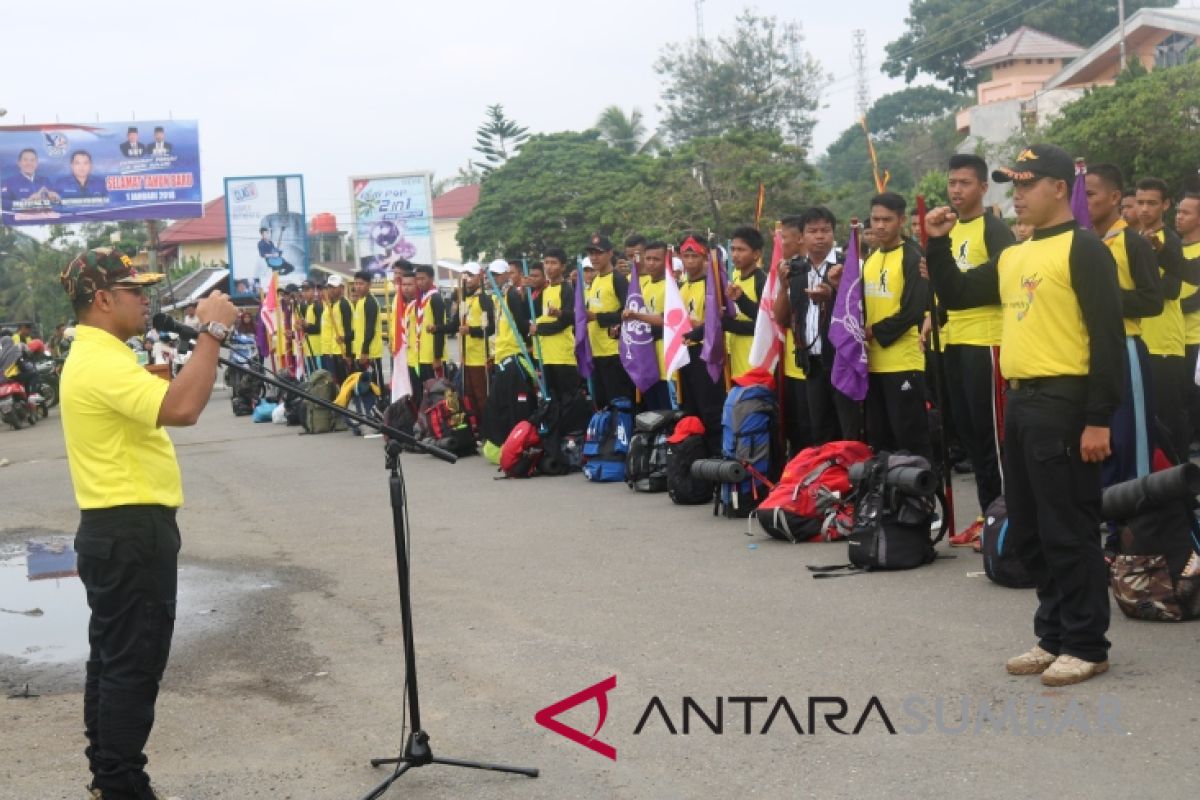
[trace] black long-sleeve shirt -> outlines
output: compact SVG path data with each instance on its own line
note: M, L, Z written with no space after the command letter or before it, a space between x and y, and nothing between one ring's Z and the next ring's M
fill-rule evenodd
M1163 311L1163 297L1158 267L1153 249L1147 241L1133 230L1124 227L1124 246L1131 277L1134 284L1134 289L1121 289L1122 316L1127 319L1139 319L1158 316Z
M1034 240L1054 237L1070 231L1074 232L1068 255L1070 280L1088 336L1088 386L1084 417L1088 425L1108 427L1122 396L1125 365L1124 334L1121 322L1121 302L1115 262L1107 247L1092 232L1081 230L1074 220L1034 231ZM990 262L965 272L959 270L952 253L949 237L936 237L929 240L927 263L940 297L949 309L1001 304L998 263ZM1021 258L1022 247L1009 249L1005 258ZM1038 344L1052 350L1059 343L1049 339ZM1006 311L1005 325L1010 325Z

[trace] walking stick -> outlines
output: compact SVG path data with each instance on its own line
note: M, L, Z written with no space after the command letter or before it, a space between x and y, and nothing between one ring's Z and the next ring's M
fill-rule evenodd
M549 396L548 385L544 377L544 363L540 335L532 336L538 364L538 374L543 375L543 379L539 381L543 396L548 404L552 398ZM535 306L532 291L528 291L527 297L531 321L536 325L536 317ZM527 282L529 274L527 258L522 255L522 270Z
M931 328L932 354L935 399L939 412L939 422L941 429L939 457L941 461L945 500L946 519L944 521L944 529L956 533L952 482L953 474L949 458L947 427L945 423L945 380L944 363L942 358L937 299L932 270L929 274L930 290L929 308ZM918 194L917 205L919 236L923 253L927 250L928 238L925 227L926 205L924 196Z

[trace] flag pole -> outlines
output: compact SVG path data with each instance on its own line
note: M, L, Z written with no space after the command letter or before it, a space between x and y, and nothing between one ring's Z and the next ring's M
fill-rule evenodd
M946 418L944 362L942 358L939 317L936 291L932 271L929 271L929 304L931 343L931 357L933 368L934 394L939 413L939 423L941 427L940 446L938 456L941 460L945 502L946 518L943 526L952 534L957 533L955 522L953 494L953 472L950 464ZM924 195L917 195L918 232L923 259L928 245L928 235L926 231L926 201Z
M711 277L714 282L714 295L718 308L718 320L723 319L725 312L725 289L719 262L717 249L714 245L710 250L710 257ZM723 348L724 352L723 363L724 380L726 392L730 391L732 384L731 366L729 356L728 348ZM716 334L724 337L723 330Z

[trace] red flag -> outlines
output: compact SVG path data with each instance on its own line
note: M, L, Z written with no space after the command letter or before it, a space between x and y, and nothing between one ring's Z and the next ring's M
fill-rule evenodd
M765 366L770 372L774 371L786 343L786 330L774 318L773 307L779 292L787 290L782 286L780 267L782 259L782 239L781 230L777 227L775 231L770 269L760 300L749 358L749 363L754 367Z

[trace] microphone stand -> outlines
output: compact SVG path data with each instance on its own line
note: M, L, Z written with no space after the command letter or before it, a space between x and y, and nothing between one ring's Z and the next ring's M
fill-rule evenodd
M429 744L430 736L421 726L412 617L408 542L406 489L399 459L403 444L453 465L458 457L446 450L420 441L410 434L317 397L275 377L219 356L219 363L338 414L387 435L385 468L389 470L389 487L397 565L404 654L406 698L411 731L398 756L370 759L372 767L388 764L396 764L394 772L364 796L363 800L373 800L382 796L409 769L436 764L525 775L535 779L539 774L539 769L470 761L434 756Z

